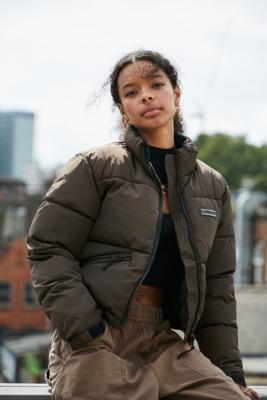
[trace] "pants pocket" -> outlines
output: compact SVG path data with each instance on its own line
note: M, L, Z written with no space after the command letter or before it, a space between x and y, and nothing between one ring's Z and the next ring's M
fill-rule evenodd
M58 376L59 375L63 365L62 360L60 356L60 338L57 330L55 330L53 335L52 340L51 346L49 354L48 367L45 372L45 380L49 386L53 386Z
M111 351L105 348L87 346L83 351L77 350L71 353L65 362L60 375L54 392L55 398L59 398L63 400L79 400L86 399L90 392L90 400L109 399L118 400L118 391L120 392L125 383L123 379L124 375L123 370L123 361Z
M49 368L48 367L45 371L45 377L44 375L45 381L51 388L50 372Z
M57 331L54 332L51 348L49 355L49 364L45 374L45 379L48 385L52 387L52 392L56 399L60 398L61 388L63 381L66 382L63 376L69 376L70 378L75 375L79 364L82 366L80 372L82 381L86 374L88 377L89 370L82 372L82 368L90 364L90 369L94 368L94 365L90 361L90 354L96 353L102 350L113 353L114 347L114 343L107 323L105 321L105 330L102 335L92 340L84 346L76 350L72 350L71 345L60 337ZM77 375L75 379L78 381L80 380ZM101 377L101 371L98 372ZM64 383L64 387L68 385Z
M217 367L206 357L198 350L192 347L193 348L189 349L183 353L178 354L177 357L177 361L181 363L184 366L190 369L203 376L209 376L214 375L223 374L222 370Z

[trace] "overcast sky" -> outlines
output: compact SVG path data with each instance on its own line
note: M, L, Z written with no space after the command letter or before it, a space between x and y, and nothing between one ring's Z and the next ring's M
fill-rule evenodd
M88 106L88 99L100 90L117 60L127 52L142 48L156 50L163 53L179 68L182 85L182 110L186 125L186 134L194 139L199 131L204 129L209 133L223 131L235 135L246 134L249 142L259 145L267 141L267 0L61 0L0 0L0 109L32 111L36 113L35 140L35 156L42 166L49 167L66 162L74 153L117 139L118 135L117 126L118 114L112 111L110 95L102 95L100 105Z

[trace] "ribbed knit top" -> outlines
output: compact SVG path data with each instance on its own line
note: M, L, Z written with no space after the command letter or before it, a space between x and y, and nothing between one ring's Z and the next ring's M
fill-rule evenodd
M169 292L179 290L179 287L184 278L184 271L181 259L171 214L163 214L160 236L156 254L152 265L143 283L143 284L156 287ZM150 160L158 176L163 184L167 184L167 177L165 167L165 155L168 153L174 153L175 148L165 149L149 146L150 154Z

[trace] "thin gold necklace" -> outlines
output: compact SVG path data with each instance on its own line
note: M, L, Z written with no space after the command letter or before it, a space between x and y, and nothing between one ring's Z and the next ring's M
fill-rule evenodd
M163 184L156 171L152 163L151 162L150 160L149 163L149 164L155 176L156 176L160 183L161 189L163 195L166 196L168 195L168 186L167 184Z

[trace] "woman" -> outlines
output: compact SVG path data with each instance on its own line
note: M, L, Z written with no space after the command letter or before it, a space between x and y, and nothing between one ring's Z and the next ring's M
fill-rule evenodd
M127 55L117 63L110 77L111 93L115 104L119 107L126 130L124 141L106 145L77 155L69 162L50 188L33 221L28 237L29 255L34 285L43 308L55 327L46 379L50 385L55 399L104 399L155 400L160 398L175 399L245 399L253 396L253 390L246 388L237 342L236 309L233 284L235 253L230 198L227 186L221 175L196 158L197 151L192 142L182 134L182 122L179 111L180 89L175 68L159 54L149 51L139 51ZM184 330L184 339L174 332L171 328ZM201 352L193 347L196 336Z

